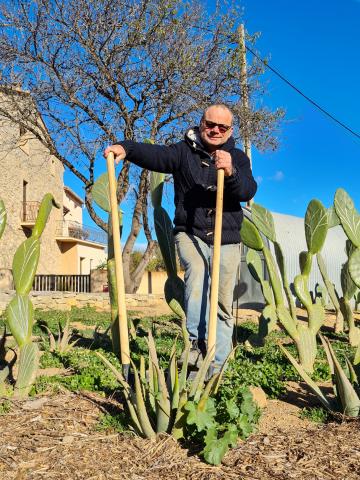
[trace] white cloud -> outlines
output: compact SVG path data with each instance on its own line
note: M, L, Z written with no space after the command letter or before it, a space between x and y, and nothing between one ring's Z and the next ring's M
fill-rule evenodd
M263 180L263 177L261 176L257 176L256 178L255 176L255 181L259 184L261 184Z
M284 178L284 173L281 171L277 171L274 176L270 177L271 180L276 181L282 181Z

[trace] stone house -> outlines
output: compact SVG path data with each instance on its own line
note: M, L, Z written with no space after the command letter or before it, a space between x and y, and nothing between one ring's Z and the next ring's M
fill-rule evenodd
M53 208L41 240L41 254L37 273L42 275L89 274L90 270L106 260L105 236L100 230L84 227L82 220L82 199L63 183L64 168L61 162L55 157L29 132L21 130L17 125L0 116L0 198L4 201L7 212L7 225L0 243L0 291L11 287L11 272L12 258L19 244L28 237L34 224L40 202L44 194L51 192L60 205L60 209ZM6 94L0 91L0 102L6 102ZM19 95L26 95L19 91Z

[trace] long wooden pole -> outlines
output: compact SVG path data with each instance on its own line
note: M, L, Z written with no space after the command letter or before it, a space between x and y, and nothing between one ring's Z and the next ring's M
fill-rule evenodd
M126 307L125 298L125 291L123 271L122 256L120 238L120 231L117 200L116 195L116 182L114 160L114 155L111 151L107 156L107 165L109 180L109 185L113 239L115 266L116 286L117 293L118 315L120 339L121 362L125 378L128 379L130 360L129 339Z
M220 264L221 242L222 224L223 202L224 178L224 169L218 169L217 174L217 189L216 204L215 221L214 242L211 275L210 309L208 331L208 352L212 352L211 355L213 360L215 354L216 342L217 315L218 309L218 296L219 286Z

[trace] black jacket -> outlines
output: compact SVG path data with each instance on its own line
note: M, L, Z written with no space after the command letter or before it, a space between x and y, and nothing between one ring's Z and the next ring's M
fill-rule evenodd
M126 151L126 158L140 167L159 172L173 174L175 196L174 201L175 205L174 232L184 231L197 236L209 244L213 244L215 218L216 192L216 184L217 172L210 154L205 151L200 139L198 129L194 128L187 131L185 135L185 140L169 146L163 146L127 141L119 142ZM221 148L231 154L234 172L232 176L225 177L222 228L222 244L240 243L240 231L243 215L240 203L250 200L255 194L257 187L250 168L250 161L242 150L235 148L235 140L231 137Z

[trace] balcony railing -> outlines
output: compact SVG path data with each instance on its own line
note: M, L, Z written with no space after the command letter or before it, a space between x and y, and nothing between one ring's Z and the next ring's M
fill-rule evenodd
M56 233L57 237L62 237L71 238L103 244L107 244L107 238L106 233L98 229L83 225L77 222L68 220L64 220L60 222L59 221L57 226Z
M25 201L27 202L22 202L21 219L22 222L27 223L35 223L36 218L39 210L40 202L38 201Z
M90 292L90 275L35 275L35 276L32 288L33 291L61 291L81 293L82 292Z

